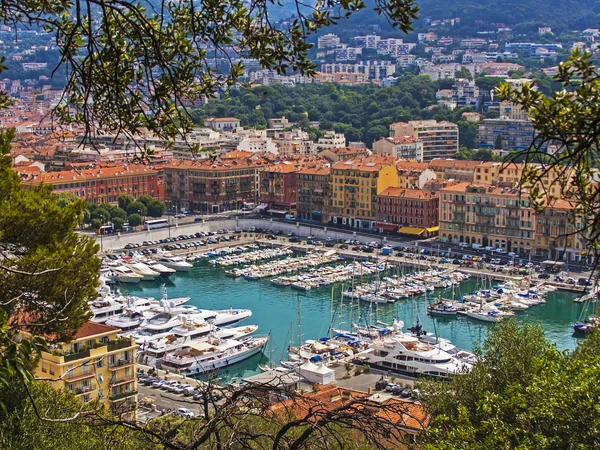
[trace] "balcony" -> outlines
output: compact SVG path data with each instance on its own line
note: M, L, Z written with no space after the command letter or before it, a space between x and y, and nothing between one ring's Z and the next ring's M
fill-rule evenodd
M135 343L128 339L120 339L113 341L109 342L107 347L109 352L135 346Z
M132 390L130 391L125 391L113 394L114 395L109 396L109 400L112 401L116 401L129 397L139 394L137 390Z
M122 359L124 360L120 360L113 362L109 361L108 366L109 370L116 370L121 367L125 367L134 364L134 361L129 359Z
M82 395L93 391L97 389L97 387L95 383L93 383L87 386L72 388L68 389L76 395Z
M135 381L136 377L134 376L128 376L126 377L119 377L121 378L112 377L109 384L115 386Z
M64 360L65 362L69 362L78 360L91 357L90 356L90 352L89 348L84 350L78 351L79 352L69 354L64 356Z

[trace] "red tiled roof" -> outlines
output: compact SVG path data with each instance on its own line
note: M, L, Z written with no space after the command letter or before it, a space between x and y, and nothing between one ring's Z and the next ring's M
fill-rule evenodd
M121 330L117 328L103 324L92 322L85 322L77 331L74 337L76 340L97 335L120 331Z

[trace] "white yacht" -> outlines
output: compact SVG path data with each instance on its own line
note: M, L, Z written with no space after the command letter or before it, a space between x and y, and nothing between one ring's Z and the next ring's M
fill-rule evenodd
M156 258L157 262L165 266L178 271L189 271L192 269L193 265L185 261L182 257L166 254L159 254Z
M98 323L105 323L110 318L120 314L123 312L123 303L110 294L106 294L90 302L89 305L92 316L91 321Z
M147 260L149 261L145 261L145 263L150 269L159 273L161 277L166 278L170 276L174 273L176 272L176 270L172 268L166 266L154 260Z
M398 334L392 337L370 343L368 349L356 354L356 360L373 368L416 377L423 376L442 378L447 378L453 375L471 370L471 364L461 361L439 347L430 343L421 341L418 337L405 334Z
M160 276L160 272L152 270L149 266L141 262L136 262L127 264L126 263L126 267L128 267L134 272L142 276L142 280L147 281L151 281L155 279Z
M191 323L187 322L180 326L173 328L170 334L162 338L142 344L139 354L142 355L142 360L144 364L156 365L166 352L172 352L186 346L191 343L208 341L211 337L219 339L234 339L238 340L247 336L253 333L258 329L258 325L250 325L233 328L214 328L211 324Z
M268 337L249 337L240 341L232 339L221 340L216 338L211 338L205 342L194 342L184 347L164 355L161 364L161 368L173 371L182 374L198 374L210 372L242 361L256 354L262 352L268 340Z
M112 269L115 274L118 281L122 283L139 283L143 278L143 276L136 273L132 270L124 265L119 265L121 266L116 266L112 268Z
M122 313L115 315L111 317L106 320L105 324L114 327L119 328L123 331L129 331L138 328L145 319L144 313L136 310L128 309Z

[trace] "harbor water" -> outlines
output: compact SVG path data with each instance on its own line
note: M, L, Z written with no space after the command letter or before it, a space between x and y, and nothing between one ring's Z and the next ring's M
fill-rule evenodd
M449 318L431 317L426 314L427 297L423 295L386 304L374 304L354 301L352 306L349 298L342 299L342 284L335 284L330 286L304 291L272 285L269 278L256 281L227 277L224 269L210 265L205 261L195 262L192 271L174 273L166 283L170 298L190 296L189 304L208 309L247 308L252 310L253 316L244 323L259 325L258 335L272 334L271 349L267 348L264 355L258 355L219 372L218 376L225 380L245 377L258 372L257 364L267 364L271 353L274 365L279 365L280 359L287 359L287 349L291 340L296 346L301 333L303 340L312 339L316 340L329 334L330 323L333 315L333 328L350 329L350 312L353 318L352 322L361 325L374 324L378 321L390 323L397 318L405 323L405 329L419 321L427 332L436 332L440 336L451 340L456 346L469 350L485 339L486 333L494 324L479 322L463 316ZM549 340L555 343L559 349L573 349L576 345L572 325L578 318L584 305L572 301L576 294L557 291L546 296L547 302L515 314L520 321L542 324ZM161 281L150 282L144 281L136 285L121 285L121 293L161 298ZM484 286L478 286L478 281L472 278L462 283L455 295L465 294ZM452 297L450 290L437 289L429 295L429 301L441 294L445 297ZM370 281L366 276L362 282ZM348 282L343 289L350 287Z

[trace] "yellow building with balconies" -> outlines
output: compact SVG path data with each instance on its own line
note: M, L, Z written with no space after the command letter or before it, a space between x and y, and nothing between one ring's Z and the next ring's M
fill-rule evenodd
M119 329L102 324L87 322L77 332L71 342L55 344L41 354L40 360L34 374L37 380L49 382L55 390L64 389L71 391L84 402L101 401L116 415L129 419L135 419L137 408L136 345L133 339L118 338Z
M336 162L332 167L331 180L330 221L335 224L347 226L356 229L373 229L376 223L377 203L377 195L389 187L398 187L398 172L395 165L396 159L388 156L372 156Z

